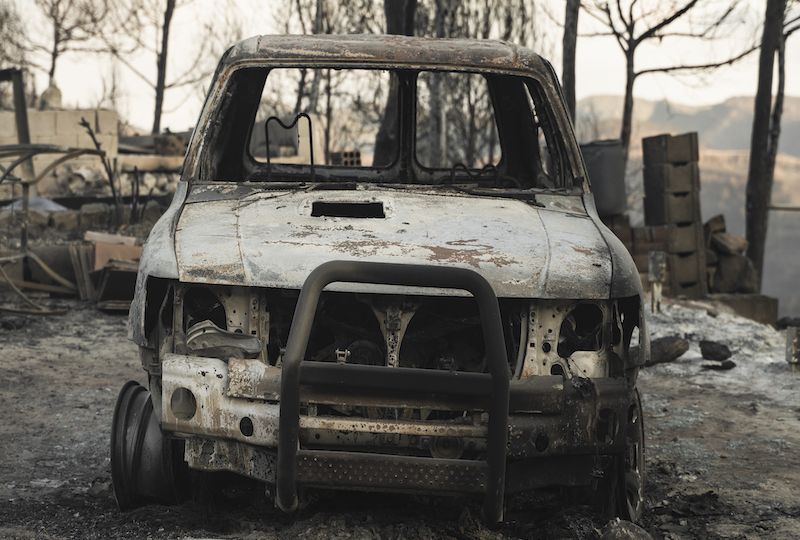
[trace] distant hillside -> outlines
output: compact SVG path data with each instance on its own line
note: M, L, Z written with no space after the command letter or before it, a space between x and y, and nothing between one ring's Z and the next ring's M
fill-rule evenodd
M749 150L752 121L753 97L734 97L716 105L694 106L665 101L651 101L637 98L634 108L634 141L650 135L667 132L674 133L698 131L703 147L720 150ZM579 138L583 140L591 140L599 138L613 138L618 136L622 107L622 96L593 96L579 101L576 125ZM800 158L800 97L787 96L785 100L780 147L780 152Z
M696 107L659 101L637 100L634 110L634 129L627 181L629 207L632 220L635 224L643 223L642 206L643 191L640 141L642 137L663 133L680 133L697 130L700 139L701 197L703 220L724 213L729 231L744 235L745 225L745 188L748 167L753 98L737 97L716 105ZM800 212L771 212L765 264L764 292L780 298L781 315L800 315L800 290L797 286L800 270ZM786 101L772 200L776 204L800 206L800 98L790 96ZM622 98L613 96L596 96L579 101L576 130L581 141L618 137Z

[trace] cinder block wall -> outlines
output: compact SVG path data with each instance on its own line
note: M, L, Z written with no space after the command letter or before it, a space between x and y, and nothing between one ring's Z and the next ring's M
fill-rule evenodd
M27 112L32 143L49 144L78 148L94 148L90 137L79 123L83 117L90 123L100 143L111 160L118 155L118 116L115 111L99 109L55 110L38 111L30 108ZM14 111L0 111L0 145L18 144ZM34 172L37 174L60 156L49 154L34 157ZM84 165L94 167L100 167L99 158L92 156L82 156L69 162L76 166ZM6 199L11 196L7 186L0 186L0 199ZM0 165L7 165L10 160L0 161ZM22 173L17 168L15 172Z

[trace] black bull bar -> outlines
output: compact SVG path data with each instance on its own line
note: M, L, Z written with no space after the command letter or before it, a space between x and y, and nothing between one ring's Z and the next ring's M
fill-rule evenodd
M323 381L327 384L335 385L356 380L363 387L390 392L404 391L412 395L420 392L481 397L487 399L488 421L485 486L484 517L491 522L499 522L503 516L508 429L510 372L504 338L498 300L490 284L477 272L464 268L403 264L348 261L330 261L319 266L306 278L297 303L282 363L276 485L276 505L284 511L293 511L298 507L297 489L299 437L300 385ZM321 291L328 285L336 282L393 285L415 287L457 289L469 292L478 304L489 373L470 373L446 372L424 369L312 362L303 363ZM365 458L379 459L386 456L366 454Z

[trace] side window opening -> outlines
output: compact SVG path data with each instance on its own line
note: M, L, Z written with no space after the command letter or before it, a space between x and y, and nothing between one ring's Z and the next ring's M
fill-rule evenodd
M536 157L538 161L536 165L538 173L537 185L548 188L561 187L563 180L562 155L560 147L555 139L553 123L548 108L537 104L543 103L542 91L531 81L526 82L528 105L535 120L537 139L537 150Z

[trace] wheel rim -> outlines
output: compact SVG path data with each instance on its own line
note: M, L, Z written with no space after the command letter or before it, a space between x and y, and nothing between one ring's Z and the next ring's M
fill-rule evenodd
M632 406L629 411L629 416L626 428L626 444L623 467L623 492L625 518L634 522L638 521L642 514L644 503L645 461L644 430L642 415L641 400L637 390Z
M176 471L173 466L177 457L182 462L182 452L178 456L173 442L163 436L153 410L150 392L133 380L124 385L119 395L115 408L111 433L111 461L112 483L115 498L120 509L125 510L140 506L149 502L174 503L180 498L181 471Z

